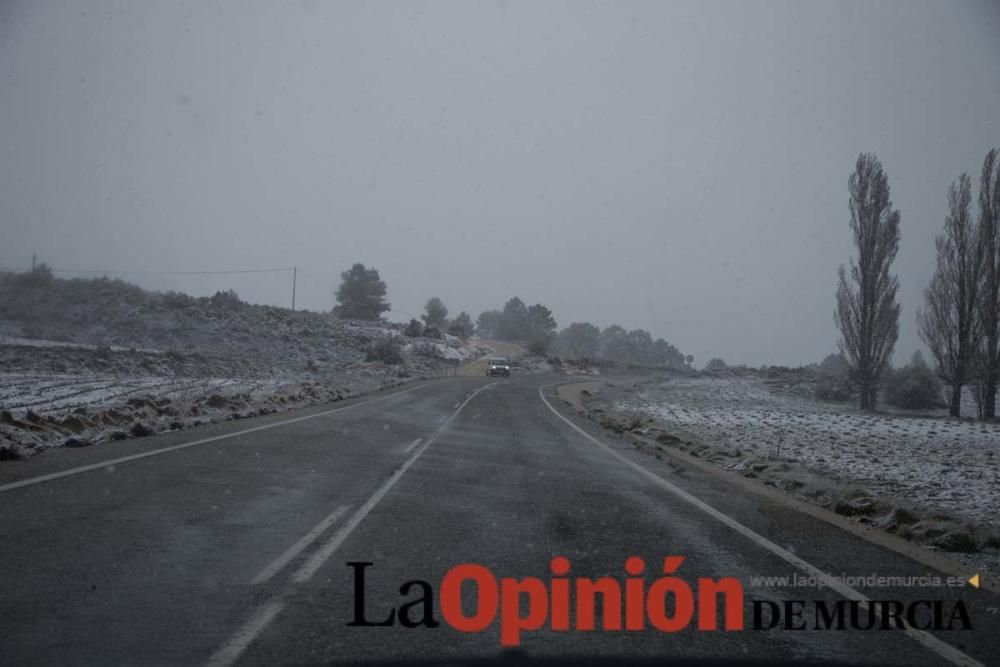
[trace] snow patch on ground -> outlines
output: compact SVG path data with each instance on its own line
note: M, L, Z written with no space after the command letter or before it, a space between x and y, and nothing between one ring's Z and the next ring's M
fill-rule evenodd
M155 376L128 377L93 375L4 373L0 377L0 459L28 457L54 447L82 447L104 442L188 428L207 423L259 416L340 400L403 384L408 380L391 367L372 364L359 364L343 371L335 378L175 378Z
M71 348L87 350L97 350L101 348L99 345L56 340L38 339L10 336L0 336L0 346L15 346L49 348ZM144 348L128 348L117 345L106 346L109 351L126 351L130 350L144 352L154 354L161 354L163 350L159 350Z
M30 409L38 415L54 415L80 408L107 408L136 395L152 395L173 400L193 400L212 393L251 392L272 393L288 383L277 380L251 381L232 378L179 378L148 376L144 377L125 377L90 375L15 373L0 374L0 405L14 413Z
M225 357L173 351L167 353L81 344L11 341L0 346L0 381L0 459L26 457L57 446L81 447L107 441L193 427L204 423L251 417L349 398L452 371L457 363L480 357L489 349L448 335L440 339L407 339L401 364L364 361L365 347L374 335L397 336L395 329L370 326L361 340L323 340L305 354L319 360L298 368L297 359L273 355L274 365L257 364L253 355L237 349Z
M458 337L443 333L440 340L430 339L421 339L421 342L413 342L405 343L403 349L405 353L420 354L454 362L465 362L477 359L490 352L490 348L483 345L470 345ZM406 337L400 336L404 341Z
M772 392L756 378L679 378L672 381L643 387L635 396L617 402L617 410L647 412L668 427L674 426L693 434L705 444L734 448L749 455L782 457L826 476L858 484L875 493L896 497L979 524L1000 526L1000 425L963 420L861 413L847 406L818 402Z
M851 405L820 402L808 397L795 370L763 376L673 376L602 385L599 392L583 397L584 413L608 429L626 436L639 450L659 458L666 449L675 449L715 465L930 549L943 551L973 572L1000 573L1000 475L997 450L1000 443L1000 425L936 416L861 412Z

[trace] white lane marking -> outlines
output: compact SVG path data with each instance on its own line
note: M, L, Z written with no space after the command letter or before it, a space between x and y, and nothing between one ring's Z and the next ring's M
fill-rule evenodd
M403 451L404 454L408 453L422 441L422 438L417 438L407 446Z
M834 580L832 576L827 574L718 510L620 453L585 431L555 409L544 396L543 390L554 385L547 385L538 389L539 397L552 413L589 441L616 457L622 462L662 488L721 522L792 565L817 578L827 582L827 586L848 599L857 601L866 607L871 600L858 591ZM903 632L916 641L954 664L969 667L985 667L981 663L950 645L942 641L925 631L906 626Z
M280 421L238 431L140 453L27 479L0 485L0 493L92 471L192 447L282 426L332 414L369 404L386 400L393 397L412 392L437 382L431 382L368 400L304 416Z
M342 504L329 515L323 519L313 528L259 573L250 581L250 585L258 585L266 582L283 568L314 541L345 513L351 506Z
M420 456L446 429L468 403L490 384L476 390L465 399L454 412L414 453L351 517L325 544L310 557L293 576L293 582L300 583L308 581L323 564L330 558L353 531ZM284 607L283 595L288 594L288 588L242 626L237 631L210 659L207 665L211 667L227 667L235 662L240 656L267 627Z
M242 653L254 640L266 626L270 624L285 605L283 601L273 600L268 602L241 627L226 644L214 653L206 663L207 667L226 667L234 663Z
M303 583L309 580L315 573L333 554L360 523L390 490L421 455L446 429L468 403L486 387L484 386L475 391L461 403L456 409L442 424L386 482L380 487L330 539L330 540L314 553L310 558L293 576L294 583Z
M456 403L453 407L453 409L458 407L460 404L461 403Z

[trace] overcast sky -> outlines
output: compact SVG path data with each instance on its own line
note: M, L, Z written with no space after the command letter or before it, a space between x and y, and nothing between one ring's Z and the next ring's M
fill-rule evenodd
M5 1L0 1L0 268L28 267L32 251L56 269L183 270L300 267L299 305L313 309L330 308L339 272L358 261L377 268L388 284L394 319L406 319L435 294L455 313L498 307L512 295L551 306L561 327L578 320L645 328L703 361L713 355L734 363L808 363L835 349L834 301L837 267L851 256L847 180L859 152L874 151L884 163L903 223L898 262L903 312L897 362L919 347L914 317L934 264L933 238L944 222L947 185L965 170L977 180L985 151L1000 144L1000 3L986 2L413 2ZM284 273L185 277L136 274L123 277L148 287L204 294L231 287L249 301L289 305L291 279Z

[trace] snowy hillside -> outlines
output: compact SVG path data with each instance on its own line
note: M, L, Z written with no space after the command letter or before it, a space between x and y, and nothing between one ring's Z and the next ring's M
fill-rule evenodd
M489 350L446 334L439 338L406 338L398 324L339 320L328 314L244 304L227 292L212 298L195 298L182 294L149 292L123 282L103 279L30 281L23 275L0 274L0 458L20 458L57 445L82 446L113 439L187 427L205 422L259 415L298 406L340 399L396 385L415 378L440 375L462 361L480 357Z

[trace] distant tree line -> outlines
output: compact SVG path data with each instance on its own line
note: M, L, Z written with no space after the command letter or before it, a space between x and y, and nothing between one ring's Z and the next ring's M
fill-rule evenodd
M532 352L538 354L550 353L568 359L606 360L619 363L649 366L683 367L687 361L678 349L661 338L654 340L649 332L641 329L628 330L618 325L612 325L602 330L595 325L587 322L572 323L557 333L557 324L550 309L540 303L528 307L519 297L513 297L499 310L488 310L481 313L477 320L477 333L482 337L523 344Z
M452 335L465 339L471 337L474 333L474 326L470 315L464 311L449 321L447 308L439 297L432 297L425 303L425 314L419 319L411 319L405 331L406 335L413 336L440 337L442 332L446 332Z
M602 360L635 365L679 368L689 366L692 360L662 338L654 339L649 332L642 329L627 330L619 325L612 325L602 330L593 324L582 322L574 323L557 333L557 323L551 310L540 302L529 306L517 296L510 298L501 309L492 309L481 312L474 325L469 313L463 312L449 320L449 310L440 297L429 298L420 319L414 318L405 326L404 334L413 337L438 337L444 332L464 338L477 334L481 337L522 344L531 352L537 354L554 353L565 358ZM336 293L338 303L332 312L339 317L355 319L378 319L390 306L385 299L386 286L375 269L356 264L341 274L341 284Z
M481 337L522 344L532 353L543 354L548 351L556 337L557 324L549 308L539 303L528 307L519 297L515 296L508 300L501 310L488 310L481 313L477 319L476 333Z
M684 355L674 346L661 338L654 339L648 331L641 329L628 330L618 325L612 325L600 330L595 324L585 322L571 324L560 332L555 340L554 351L560 356L573 359L583 359L604 360L624 364L630 364L653 367L664 367L681 368L686 366L687 361Z

